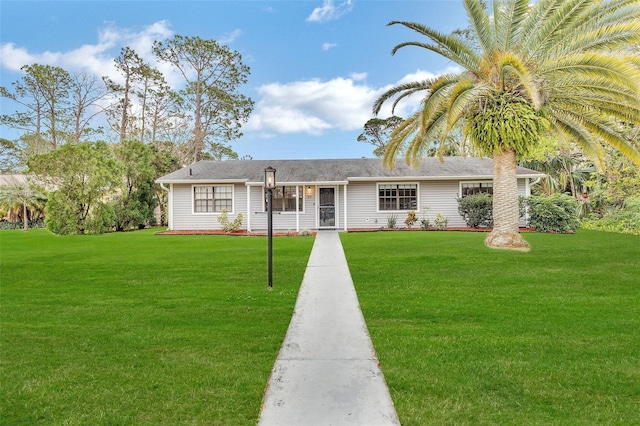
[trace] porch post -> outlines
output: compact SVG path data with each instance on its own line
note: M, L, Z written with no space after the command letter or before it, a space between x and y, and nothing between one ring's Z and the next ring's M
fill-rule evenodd
M295 195L296 199L296 232L300 232L299 225L299 185L296 185L296 191Z
M251 200L250 194L251 190L251 186L247 184L246 188L247 194L247 208L246 212L247 222L247 233L251 233L251 204L250 200Z
M344 199L344 210L343 208L344 214L344 230L346 233L348 228L347 223L347 215L348 211L347 206L347 184L344 184L344 191L343 195Z

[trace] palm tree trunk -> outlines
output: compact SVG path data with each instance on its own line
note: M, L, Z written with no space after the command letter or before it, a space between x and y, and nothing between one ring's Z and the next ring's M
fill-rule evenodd
M493 157L494 164L493 179L493 211L494 227L492 232L487 236L485 243L488 247L507 249L529 251L529 245L522 237L519 232L519 206L516 167L517 167L515 152L512 149L501 153L495 153Z
M27 201L23 202L23 230L26 231L28 230L28 211L26 202Z

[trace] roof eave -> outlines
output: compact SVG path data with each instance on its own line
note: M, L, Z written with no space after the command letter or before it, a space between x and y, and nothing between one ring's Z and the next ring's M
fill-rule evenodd
M155 181L156 183L173 184L178 184L201 183L243 183L247 182L247 179L188 179L180 178L164 179L160 178Z

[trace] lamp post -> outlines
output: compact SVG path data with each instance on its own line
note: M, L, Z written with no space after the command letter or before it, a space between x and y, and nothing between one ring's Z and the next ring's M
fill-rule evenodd
M268 287L270 291L273 287L272 276L272 236L273 232L272 213L272 192L276 185L276 180L275 175L276 171L273 167L269 166L265 170L265 177L264 184L267 191L267 206L268 222L267 226L268 240Z

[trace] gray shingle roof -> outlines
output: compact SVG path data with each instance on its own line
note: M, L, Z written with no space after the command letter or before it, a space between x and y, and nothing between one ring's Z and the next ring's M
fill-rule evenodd
M264 169L271 166L277 170L276 179L278 183L306 183L321 182L325 183L363 180L418 179L427 180L467 178L491 178L493 173L493 161L488 158L480 158L446 157L442 163L436 158L425 158L416 170L408 166L402 161L398 161L394 169L390 170L383 167L381 159L364 158L360 159L320 159L298 160L246 160L200 161L157 179L163 183L216 182L249 182L260 183L264 181ZM518 167L517 172L520 177L540 177L545 175L529 169Z

